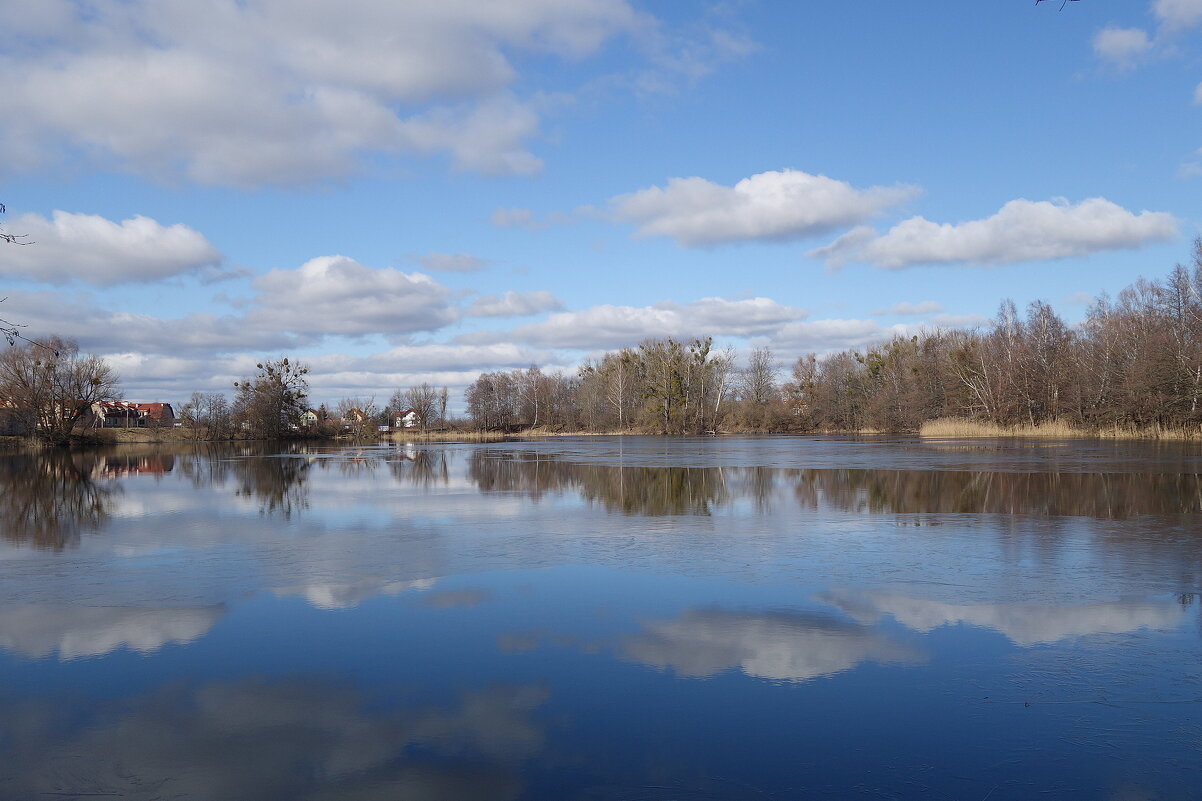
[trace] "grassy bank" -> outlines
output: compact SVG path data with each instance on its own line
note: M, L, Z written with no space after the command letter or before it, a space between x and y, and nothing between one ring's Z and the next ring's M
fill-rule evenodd
M919 436L934 438L1011 437L1028 437L1058 439L1138 439L1184 441L1202 441L1202 430L1196 429L1149 427L1113 427L1094 429L1086 429L1055 421L1036 425L1002 426L965 419L945 418L924 423L919 430Z

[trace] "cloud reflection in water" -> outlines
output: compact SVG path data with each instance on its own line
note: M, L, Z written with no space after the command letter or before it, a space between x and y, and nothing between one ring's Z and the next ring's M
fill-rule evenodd
M628 659L657 668L670 668L682 676L709 677L730 669L738 669L750 676L783 681L803 681L846 671L864 662L891 663L915 663L924 659L920 653L865 627L822 614L781 611L764 612L732 611L717 609L689 609L676 619L645 622L643 632L623 639L620 647Z
M36 606L18 606L0 607L0 648L31 658L43 658L54 654L63 661L106 654L123 647L145 654L157 651L168 643L187 644L206 634L225 613L225 605L200 607L152 608L60 608Z
M908 628L925 633L941 626L964 624L992 629L1004 635L1015 644L1023 647L1053 643L1071 638L1093 635L1130 633L1140 629L1167 630L1177 628L1185 618L1186 609L1176 600L1130 600L1077 605L1001 604L962 605L910 598L896 594L877 592L857 593L838 591L824 594L819 598L865 624L872 624L887 615Z
M41 797L113 796L140 801L168 798L212 800L253 799L257 801L414 799L424 801L466 801L516 798L522 791L519 764L545 748L545 732L531 715L549 697L546 689L535 686L500 686L464 693L454 706L411 709L372 709L363 695L351 687L296 680L273 683L259 678L194 687L166 686L115 711L94 712L82 723L73 711L42 701L0 703L0 740L14 744L0 773L0 799L20 801Z

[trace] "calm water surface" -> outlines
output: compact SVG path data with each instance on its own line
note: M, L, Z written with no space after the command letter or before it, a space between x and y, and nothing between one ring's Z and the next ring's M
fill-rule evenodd
M451 800L666 801L673 799L1202 799L1202 454L1197 446L1037 442L733 438L694 440L589 438L485 445L124 450L109 453L0 455L0 799Z

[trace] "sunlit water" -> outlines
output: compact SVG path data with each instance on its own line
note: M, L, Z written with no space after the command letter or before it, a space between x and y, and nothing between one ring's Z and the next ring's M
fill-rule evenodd
M0 455L0 799L434 800L515 799L666 801L670 799L1202 799L1202 459L1196 446L983 441L589 438L478 445L129 450L92 454Z

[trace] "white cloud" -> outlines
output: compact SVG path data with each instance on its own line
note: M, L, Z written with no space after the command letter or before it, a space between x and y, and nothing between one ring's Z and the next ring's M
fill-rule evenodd
M906 316L911 315L923 315L937 313L943 310L941 305L935 301L923 301L914 303L902 301L887 309L880 309L871 313L875 316L896 315Z
M1097 32L1093 40L1093 47L1095 55L1119 68L1129 68L1152 49L1152 44L1146 31L1136 28L1107 27Z
M85 5L41 2L29 18L0 31L0 61L10 88L0 114L6 166L14 170L55 162L63 152L91 154L103 165L169 179L181 174L204 183L242 185L305 183L355 171L363 158L377 154L448 152L457 168L492 173L530 173L541 164L524 146L539 131L537 114L508 91L518 78L513 55L532 52L572 60L589 57L618 35L636 35L655 24L622 0L450 0L446 2L351 0L250 0L212 5L180 0L96 0Z
M502 95L474 105L455 109L440 108L400 123L399 134L410 148L425 155L448 151L455 169L493 175L526 175L538 173L542 168L542 161L527 151L523 144L538 133L539 119L533 109L509 95Z
M914 329L905 325L883 326L874 320L846 319L826 319L791 323L780 328L773 336L773 344L785 352L816 352L821 353L859 347L883 341L895 335L909 335Z
M929 322L941 328L965 328L981 326L988 322L988 318L983 315L977 314L937 314L929 318Z
M523 292L507 291L502 295L485 295L474 298L464 312L466 316L485 317L506 317L529 316L549 311L556 311L563 308L563 302L549 291L541 291Z
M16 218L9 227L10 232L22 235L27 245L0 249L0 275L57 284L75 281L104 286L126 283L147 282L218 267L223 256L202 234L182 224L165 226L150 218L139 215L117 223L100 216L55 211L49 220L37 214L27 214Z
M1155 0L1154 11L1162 26L1168 30L1175 31L1192 27L1202 22L1202 0Z
M426 270L449 272L478 272L484 270L490 263L489 261L466 253L449 254L445 253L432 252L425 255L411 257Z
M1180 179L1189 179L1202 177L1202 162L1185 162L1178 166L1177 174Z
M28 337L37 338L55 334L77 340L85 351L105 353L131 352L193 356L218 353L284 349L296 346L303 340L278 328L254 328L243 317L197 313L178 318L161 318L150 315L108 310L98 306L90 295L84 293L12 291L8 293L11 316L26 325L22 332Z
M763 172L741 180L729 188L699 177L671 178L665 187L654 186L610 200L617 220L637 225L637 236L666 236L685 247L704 246L743 241L785 240L810 236L863 221L917 194L915 187L873 187L861 190L841 181L796 170Z
M621 646L629 659L657 668L671 668L683 676L708 677L730 669L737 669L750 676L783 681L803 681L846 671L863 662L892 663L916 662L920 658L917 653L864 628L822 616L783 612L773 613L694 609L673 620L647 622L643 633L624 639Z
M1005 204L997 214L985 219L954 224L938 224L921 217L910 218L894 226L883 236L866 227L856 228L826 246L810 251L807 255L824 260L834 268L851 261L869 262L892 270L920 264L960 263L993 265L1074 257L1108 250L1133 249L1152 242L1169 240L1178 235L1178 222L1170 213L1142 211L1136 215L1103 198L1091 198L1074 205L1063 200L1047 201L1014 200Z
M535 230L546 227L545 223L536 220L534 213L531 209L519 207L502 207L496 209L489 219L494 226L504 228L525 228L531 230Z
M686 304L666 302L647 307L600 305L580 311L554 314L545 321L518 328L509 335L513 340L551 347L600 349L633 345L648 337L674 337L680 339L708 336L750 336L767 334L790 322L802 319L808 314L805 310L780 304L769 298L740 299L706 298ZM468 335L462 341L472 341L473 335Z
M395 334L438 329L454 321L458 315L449 304L450 290L421 273L406 273L393 269L373 269L344 256L337 255L314 258L295 270L273 270L255 279L254 286L261 291L256 300L261 305L247 312L247 320L254 326L315 335L340 335Z

